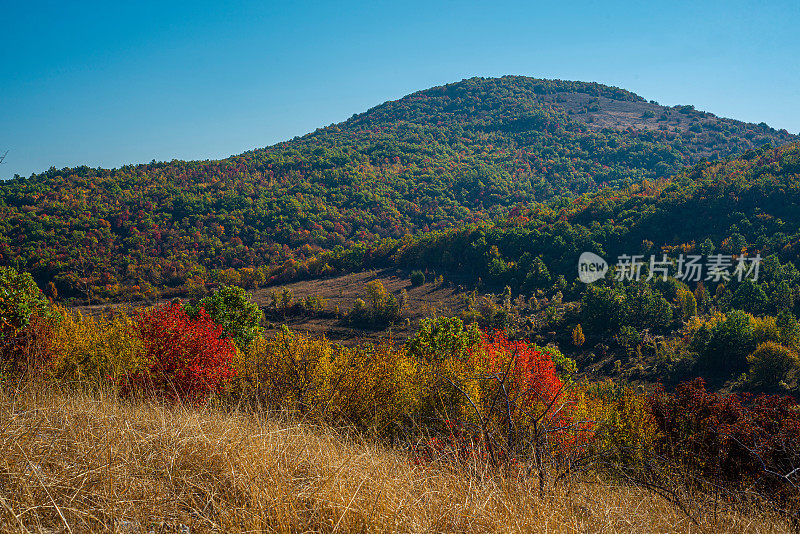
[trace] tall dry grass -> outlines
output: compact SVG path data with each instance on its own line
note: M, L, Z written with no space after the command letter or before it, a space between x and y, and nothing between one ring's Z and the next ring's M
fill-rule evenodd
M641 489L584 481L558 487L543 498L538 495L535 478L441 465L414 466L406 453L360 439L355 433L247 413L228 413L210 408L168 407L151 402L119 400L112 395L62 392L38 387L21 392L0 394L0 525L3 532L397 532L655 532L781 532L789 529L781 520L755 508L749 513L724 512L694 524L675 506Z

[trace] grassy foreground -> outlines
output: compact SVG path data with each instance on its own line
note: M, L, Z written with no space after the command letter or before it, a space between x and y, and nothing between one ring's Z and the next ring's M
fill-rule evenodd
M422 532L789 532L789 525L761 511L720 513L693 523L677 507L641 489L605 484L590 480L560 485L543 498L538 495L535 477L439 464L414 465L406 452L372 443L345 431L245 413L227 413L209 408L168 407L151 402L124 401L110 395L32 389L14 394L0 393L0 527L3 532Z

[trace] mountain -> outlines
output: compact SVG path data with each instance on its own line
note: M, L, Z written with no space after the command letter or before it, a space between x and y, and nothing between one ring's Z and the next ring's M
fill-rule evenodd
M418 92L296 139L217 161L177 161L126 166L118 169L68 168L10 180L0 185L0 262L30 270L39 282L61 296L100 299L131 299L186 293L215 280L253 285L275 279L276 274L295 276L322 253L375 244L377 240L492 221L532 203L565 201L583 194L661 180L703 160L716 160L763 146L795 142L799 137L761 125L748 124L693 110L692 106L664 107L623 90L598 84L506 76L501 78L475 78ZM329 269L323 264L317 273L325 274Z

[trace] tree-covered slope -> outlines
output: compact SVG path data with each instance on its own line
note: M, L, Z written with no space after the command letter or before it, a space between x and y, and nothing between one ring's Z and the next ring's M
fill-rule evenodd
M780 261L800 265L800 142L779 147L749 151L741 157L713 163L701 163L667 180L648 181L615 191L606 190L567 201L516 209L497 223L457 230L427 234L388 250L384 257L407 267L422 267L471 277L497 287L510 284L514 290L525 291L546 287L560 274L569 282L576 279L578 258L583 251L595 252L613 263L621 254L666 255L674 258L681 254L761 254L763 258L774 254ZM548 274L542 277L542 263Z
M666 108L623 90L592 83L553 81L519 77L472 79L415 93L296 139L218 161L175 161L122 167L118 169L66 168L0 184L0 264L14 264L32 272L40 283L51 283L62 296L91 296L95 298L129 298L183 291L220 277L246 278L252 284L307 263L326 250L493 220L518 205L572 197L608 187L616 188L661 179L701 160L725 157L769 143L777 145L797 139L786 132L721 118L686 107Z
M388 265L427 270L470 289L476 287L490 296L468 293L462 318L539 342L554 342L575 356L583 370L599 375L638 380L672 382L702 375L715 387L800 393L800 246L800 142L776 148L764 148L716 163L701 163L669 179L643 182L620 190L606 190L569 200L512 209L508 216L493 223L430 233L369 248L319 256L315 263L291 267L294 273L318 272L321 264L346 271L362 265ZM606 259L611 267L604 279L588 285L578 280L578 258L588 250ZM617 280L615 266L622 255L641 257L640 278ZM697 277L679 274L680 256L686 261L697 255L702 270ZM648 278L650 257L660 262L665 255L669 271ZM736 275L740 257L746 269L754 268L753 258L760 254L759 269ZM711 269L716 259L723 268L719 276Z

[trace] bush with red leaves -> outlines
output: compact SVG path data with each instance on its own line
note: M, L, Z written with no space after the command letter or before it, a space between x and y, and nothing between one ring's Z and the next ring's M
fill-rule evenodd
M482 351L486 354L488 370L493 374L503 374L510 363L509 373L510 385L521 409L545 409L556 410L553 405L562 391L563 384L557 374L555 365L549 355L523 341L509 341L503 332L497 330L491 336L484 334L479 345L473 350Z
M525 440L529 440L533 434L535 440L547 443L553 454L563 457L573 455L586 444L592 433L593 423L576 418L575 410L578 399L573 389L559 378L554 362L548 353L523 341L511 341L501 332L494 332L491 336L484 334L479 344L471 350L473 354L482 356L482 364L491 376L507 378L504 386L486 399L495 407L496 415L507 420L509 416L513 422L512 426L526 434Z
M676 461L715 484L723 483L727 487L760 494L797 510L800 500L800 407L793 398L774 395L761 395L733 394L725 396L707 391L702 378L679 385L672 394L659 389L648 398L660 432L655 443L657 453Z
M193 403L203 403L211 393L234 374L231 363L235 353L235 347L230 339L225 338L222 327L215 324L204 310L200 309L196 318L192 319L178 303L173 303L143 311L138 317L137 330L144 343L147 370L131 377L131 384L140 387L149 387L155 392L173 400L181 399Z
M448 418L439 435L425 443L418 443L412 450L415 460L424 461L434 458L487 458L492 465L511 464L522 458L535 458L542 482L547 471L565 469L579 460L592 433L592 424L582 418L577 409L579 398L571 383L562 383L549 352L522 341L511 341L500 331L489 334L481 333L479 339L463 354L437 361L447 375L446 382L436 383L436 400L446 399L453 403L441 412Z

